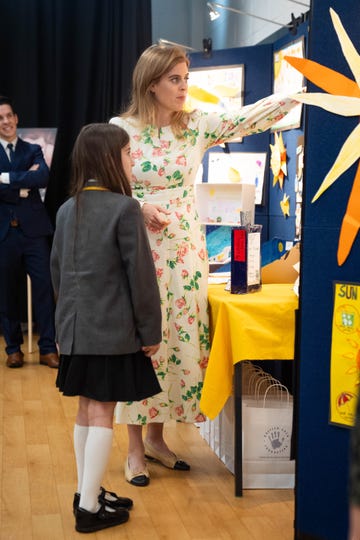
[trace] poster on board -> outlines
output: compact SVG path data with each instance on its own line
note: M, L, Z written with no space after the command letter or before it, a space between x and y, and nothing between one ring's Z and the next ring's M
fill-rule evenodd
M185 105L187 110L200 109L207 112L230 112L239 110L243 105L244 83L244 65L240 64L239 65L219 66L190 69L187 100ZM240 137L230 142L242 142Z
M52 161L56 138L57 132L57 128L18 128L17 133L19 137L28 142L34 144L38 144L41 146L44 156L46 162L50 170Z
M284 60L284 56L291 56L304 58L304 38L303 36L292 42L281 49L274 52L273 61L273 70L274 74L273 93L292 94L300 92L304 86L304 79L303 75ZM271 131L279 131L299 128L301 124L302 104L300 103L295 107L281 120L271 126Z
M208 183L250 184L255 186L255 204L259 205L263 204L263 189L265 173L267 152L232 152L228 153L222 152L209 152L208 154Z
M330 422L345 427L350 427L354 425L356 416L356 408L359 385L360 336L360 283L338 282L334 284L334 300L332 330L331 351L330 394Z

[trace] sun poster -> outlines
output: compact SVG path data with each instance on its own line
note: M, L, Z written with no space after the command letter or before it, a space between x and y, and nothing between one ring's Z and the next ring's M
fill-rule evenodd
M354 425L355 421L357 397L359 390L360 344L360 283L334 283L334 303L332 333L331 357L330 392L330 422L336 424L350 427Z

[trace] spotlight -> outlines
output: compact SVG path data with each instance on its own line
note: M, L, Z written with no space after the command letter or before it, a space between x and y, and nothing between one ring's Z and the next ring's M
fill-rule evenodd
M214 6L211 2L207 2L207 8L208 6L210 20L213 21L220 17L220 13L217 11L216 10Z
M242 15L251 17L280 26L281 27L286 27L292 30L292 33L296 34L296 30L298 23L297 19L293 20L292 23L285 25L276 21L265 18L261 16L250 13L216 2L207 2L207 6L209 11L210 20L212 21L218 18L221 14L214 8L219 8L228 11ZM296 1L298 4L297 0L292 0L290 1Z
M210 38L204 38L203 41L203 54L204 58L209 58L211 57L212 49L212 39Z

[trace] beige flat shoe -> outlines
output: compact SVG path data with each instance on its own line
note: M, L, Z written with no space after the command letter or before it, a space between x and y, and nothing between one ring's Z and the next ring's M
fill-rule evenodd
M128 458L126 458L124 469L125 475L125 479L131 484L138 487L144 487L148 485L150 481L150 474L145 464L144 470L134 472L129 468Z
M145 440L144 443L145 451L145 455L148 459L157 461L166 467L175 470L187 471L190 470L190 465L184 461L177 458L176 454L172 454L171 456L161 453L154 448L149 442Z

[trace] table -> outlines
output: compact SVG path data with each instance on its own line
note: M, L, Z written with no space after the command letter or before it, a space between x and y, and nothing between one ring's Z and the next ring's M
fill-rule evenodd
M208 296L210 311L210 324L212 345L200 403L201 410L208 418L213 419L218 415L234 388L235 408L235 496L242 496L242 447L241 410L241 362L245 360L292 360L294 356L295 328L295 311L298 306L298 298L294 292L292 284L263 284L260 291L246 294L236 295L224 290L224 284L209 285Z

